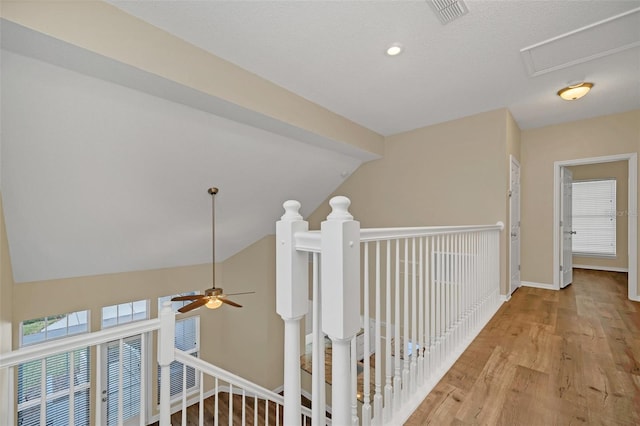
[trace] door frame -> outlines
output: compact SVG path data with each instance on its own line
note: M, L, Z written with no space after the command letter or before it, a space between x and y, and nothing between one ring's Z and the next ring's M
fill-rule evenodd
M553 289L560 290L560 285L562 278L562 272L559 267L560 263L560 254L559 249L561 236L560 231L560 187L562 183L560 179L560 171L561 167L621 161L628 161L628 209L627 213L628 225L628 299L640 302L637 285L638 249L637 211L638 177L638 153L627 153L615 155L558 161L554 161L553 228Z
M513 210L513 199L511 195L513 190L511 185L512 181L512 166L515 162L521 175L521 166L517 158L510 154L509 171L509 234L513 226L511 222ZM513 276L511 267L512 263L513 250L511 237L510 234L508 240L509 244L508 287L508 299L514 291L512 281ZM518 215L521 222L521 184L518 200ZM518 237L520 246L519 255L519 266L521 263L521 250L522 244L521 233ZM522 286L522 280L520 275L520 280L517 287L518 288Z

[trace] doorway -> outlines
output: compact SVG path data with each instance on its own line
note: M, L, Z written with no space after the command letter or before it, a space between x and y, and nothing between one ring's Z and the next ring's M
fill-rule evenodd
M119 417L123 420L123 425L134 425L140 423L141 393L141 387L145 386L143 372L146 367L143 356L143 337L139 335L120 340L112 341L102 346L102 374L104 378L101 401L103 405L102 410L102 424L110 426L119 424Z
M511 294L521 285L520 268L520 165L516 158L510 155L510 184L509 193L510 227L509 252L509 271L510 287L509 294Z
M554 275L553 289L560 290L564 275L561 268L563 255L563 246L564 230L561 224L562 218L562 202L564 169L569 166L573 166L620 161L628 161L628 209L627 213L628 227L628 298L635 301L639 301L637 285L637 236L637 153L631 153L617 155L561 161L555 161L554 166L554 219L553 223L554 247L553 265Z

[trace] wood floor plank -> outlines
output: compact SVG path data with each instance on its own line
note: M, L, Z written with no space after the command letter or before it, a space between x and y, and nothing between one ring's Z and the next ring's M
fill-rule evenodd
M453 368L434 389L436 397L430 395L405 425L503 425L507 426L586 425L640 425L640 303L627 300L626 274L575 269L573 284L560 291L520 287L498 312L467 350ZM461 401L449 400L453 395Z
M486 363L482 372L462 404L455 417L465 422L472 424L496 424L509 391L510 383L516 372L516 367L513 363L509 362L509 352L505 351L502 347L498 346L494 350ZM491 398L486 397L491 394Z

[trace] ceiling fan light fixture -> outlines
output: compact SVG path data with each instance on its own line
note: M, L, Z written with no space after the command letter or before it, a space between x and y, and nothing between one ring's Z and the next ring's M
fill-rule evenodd
M218 188L213 187L208 189L208 193L212 196L212 286L204 291L204 294L177 296L170 299L173 301L189 301L192 302L179 308L177 312L184 313L205 306L210 309L216 309L225 304L235 307L241 308L242 305L228 299L221 288L216 288L215 281L215 204L215 196L218 192ZM252 294L256 292L252 292L233 293L229 295Z
M562 99L570 101L579 99L583 97L590 91L594 84L589 82L580 82L580 83L569 85L558 91L557 95L561 97Z
M223 302L217 297L210 297L205 306L210 309L216 309L222 306Z

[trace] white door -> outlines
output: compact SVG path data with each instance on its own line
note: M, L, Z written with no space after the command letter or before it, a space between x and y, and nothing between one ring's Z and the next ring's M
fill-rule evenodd
M560 266L562 279L561 280L561 289L572 283L572 236L574 232L572 229L572 172L565 167L560 168L561 176L561 221L560 226L561 238L561 259Z
M510 206L510 293L512 293L519 287L521 282L520 273L520 163L512 156L510 156L510 190L509 188Z
M119 394L121 388L122 396L122 424L127 425L139 424L141 380L141 371L143 364L141 342L140 336L134 336L124 340L121 348L120 341L114 341L102 346L103 374L102 404L103 424L108 426L118 425L119 413ZM120 360L122 360L122 380L120 380Z

